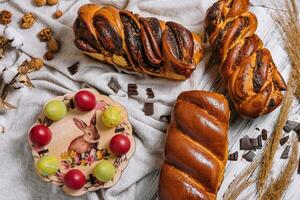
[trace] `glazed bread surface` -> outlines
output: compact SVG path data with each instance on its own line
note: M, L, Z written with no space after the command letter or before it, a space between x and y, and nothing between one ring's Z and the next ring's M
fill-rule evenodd
M257 20L255 15L248 11L249 7L249 0L219 0L208 9L205 21L205 26L213 51L212 58L215 64L217 64L223 78L227 84L229 94L237 110L241 115L246 117L255 118L259 116L270 112L277 108L282 103L283 95L281 91L286 90L286 85L283 79L274 63L269 50L263 47L262 41L255 33L257 26Z
M159 186L159 200L197 200L216 199L216 195L222 182L228 155L228 145L227 136L230 113L227 100L223 95L202 91L188 91L182 93L178 98L173 110L171 121L168 128L165 146L165 161L161 170Z
M109 6L101 6L93 4L86 4L79 9L77 18L74 23L73 28L75 35L75 45L86 54L96 59L127 70L150 74L156 76L179 80L183 80L189 77L195 69L202 57L202 50L200 37L179 24L174 22L164 22L152 17L145 18L126 10L122 10Z

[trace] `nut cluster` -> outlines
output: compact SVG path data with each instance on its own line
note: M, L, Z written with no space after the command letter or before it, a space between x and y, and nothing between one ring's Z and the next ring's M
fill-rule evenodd
M34 4L39 7L46 5L46 4L50 6L54 5L58 3L58 0L34 0Z
M23 29L27 29L31 27L32 27L36 20L35 16L31 13L29 12L30 13L25 13L23 17L22 16L21 26Z
M52 33L51 29L47 28L43 28L38 34L39 37L41 41L49 41L52 37L53 33Z
M7 10L2 10L0 13L0 24L1 24L5 25L10 23L11 21L12 13Z

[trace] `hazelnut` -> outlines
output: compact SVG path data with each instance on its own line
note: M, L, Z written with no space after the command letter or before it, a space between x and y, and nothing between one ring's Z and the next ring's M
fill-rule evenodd
M54 38L52 38L48 41L47 45L48 51L52 53L57 53L60 49L60 45L59 41Z
M52 60L54 57L52 53L48 51L48 53L47 51L44 55L44 59L48 60Z
M51 6L54 5L58 3L58 0L47 0L47 4Z
M48 1L44 0L34 0L34 3L35 5L40 7L46 5L46 2Z
M56 18L60 18L63 14L61 10L57 10L54 14L54 15Z

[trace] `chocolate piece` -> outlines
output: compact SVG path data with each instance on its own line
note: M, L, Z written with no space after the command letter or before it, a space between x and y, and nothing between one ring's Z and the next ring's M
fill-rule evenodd
M146 116L150 116L154 114L154 108L153 103L145 103L144 105L144 109L143 110Z
M77 62L72 65L68 67L68 70L71 75L73 75L77 73L78 71L79 66L79 62Z
M118 80L113 77L112 77L108 83L108 85L114 92L115 93L117 94L121 87L118 81Z
M235 152L231 154L229 154L228 159L229 160L236 161L238 158L238 151Z
M289 135L287 136L286 136L280 139L280 142L281 146L285 144L289 139Z
M250 151L249 151L245 154L242 156L246 161L251 162L253 161L256 155L252 150Z
M125 131L125 128L121 127L120 128L116 128L115 131L115 133L117 133Z
M154 97L154 93L152 89L153 88L148 88L146 89L148 98L154 98L155 96Z
M128 84L128 96L134 96L138 95L137 89L137 85L135 84Z
M262 139L265 140L267 140L268 136L268 133L266 129L263 129L262 132L261 136L262 134Z
M250 138L250 139L253 149L261 149L262 147L262 136L260 135L256 138Z
M294 130L297 134L298 138L298 141L300 141L300 123L298 123L298 124L294 129Z
M283 128L284 131L288 133L295 128L298 124L297 122L292 121L288 120Z
M255 129L259 131L260 130L257 126Z
M289 155L290 147L292 146L288 145L287 145L284 150L281 156L281 159L287 159Z
M240 139L240 150L252 150L253 148L253 146L249 137L246 135L246 136Z

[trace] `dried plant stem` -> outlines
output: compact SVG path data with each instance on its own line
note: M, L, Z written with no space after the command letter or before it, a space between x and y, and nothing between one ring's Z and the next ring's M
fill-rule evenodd
M289 160L286 166L281 172L274 182L271 183L264 194L263 197L264 200L280 200L282 197L289 184L294 173L297 167L298 161L297 163L298 155L298 142L296 138L297 137L294 137L292 143L292 150L290 155Z
M275 154L282 134L282 130L286 122L288 116L288 112L293 100L293 95L298 88L297 84L300 84L299 70L300 58L300 51L299 47L300 43L300 37L299 26L297 19L295 12L297 11L296 3L292 0L289 4L287 2L288 15L283 14L279 12L273 17L281 29L283 34L283 38L284 44L291 62L292 68L290 73L290 77L288 82L286 95L285 95L276 127L274 132L271 138L271 142L267 144L263 154L263 157L258 177L257 188L259 196L259 199L262 199L263 192L267 181L268 176L271 170Z

